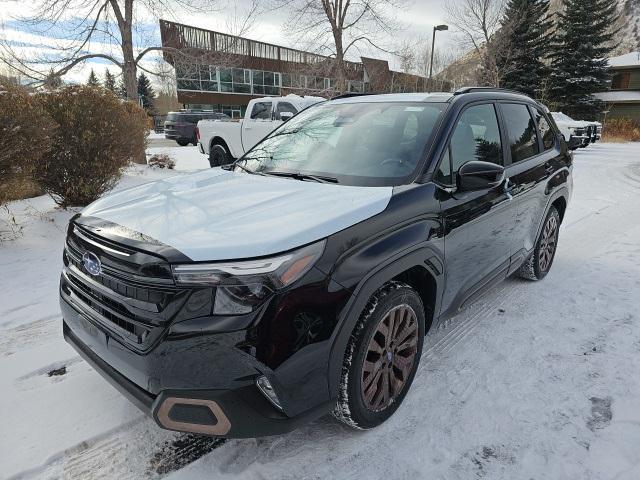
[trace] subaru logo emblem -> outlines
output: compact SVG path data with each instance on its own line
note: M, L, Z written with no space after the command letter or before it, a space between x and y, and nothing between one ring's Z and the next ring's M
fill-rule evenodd
M88 251L83 254L82 260L83 258L83 264L86 271L90 274L94 276L101 274L101 263L99 258L93 253Z

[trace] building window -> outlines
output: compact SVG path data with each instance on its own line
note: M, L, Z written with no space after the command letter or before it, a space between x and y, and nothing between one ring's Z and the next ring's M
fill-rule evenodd
M611 86L611 90L620 90L629 89L630 77L631 77L630 72L619 72L613 74Z
M349 92L362 93L364 92L364 85L362 81L349 81L348 86L348 90Z
M253 93L263 95L280 95L280 88L281 76L279 73L256 70L252 70L253 89Z
M232 71L233 93L251 93L251 85L250 70L237 68L233 68Z
M297 74L283 73L281 76L281 82L282 87L296 89L305 88L305 77Z

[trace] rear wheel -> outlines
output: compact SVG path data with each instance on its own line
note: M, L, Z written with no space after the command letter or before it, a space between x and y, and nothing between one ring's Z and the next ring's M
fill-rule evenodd
M539 280L545 277L552 265L555 255L557 247L559 233L560 221L558 210L552 206L549 210L538 239L534 251L527 261L518 269L517 275L523 278L534 280Z
M393 281L386 284L371 297L350 338L345 356L338 402L333 413L335 417L354 428L363 429L373 428L387 420L397 409L403 400L413 380L420 360L425 330L424 308L420 297L409 285L399 282Z
M177 139L176 142L181 146L186 146L191 142L187 139L184 139L180 138L182 139Z
M211 168L216 167L224 165L231 163L231 157L224 146L220 145L212 145L210 149L209 156L209 161Z

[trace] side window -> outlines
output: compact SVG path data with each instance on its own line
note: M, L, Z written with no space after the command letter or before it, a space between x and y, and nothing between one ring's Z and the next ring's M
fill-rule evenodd
M436 174L435 179L441 183L450 184L455 184L455 177L457 172L462 165L470 161L483 161L503 165L502 146L499 127L495 107L491 104L484 104L470 107L463 111L457 122L455 129L451 137L447 151Z
M276 109L276 119L280 120L281 119L280 114L284 112L289 112L293 114L297 114L297 110L291 103L287 102L278 102Z
M535 108L534 114L539 133L542 137L543 145L545 151L553 148L555 139L555 134L548 121L545 115L539 110Z
M272 102L258 102L254 104L250 117L251 119L262 120L270 120L271 116Z
M538 154L539 150L536 128L527 106L522 104L501 104L501 108L503 112L505 123L507 127L510 147L511 151L512 163L519 162Z

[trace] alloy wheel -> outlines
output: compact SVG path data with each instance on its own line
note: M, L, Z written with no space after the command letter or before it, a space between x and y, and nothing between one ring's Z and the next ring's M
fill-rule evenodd
M546 272L550 266L556 249L558 233L558 222L556 216L552 215L548 219L544 227L542 234L541 241L540 241L538 266L541 271Z
M418 326L416 314L412 307L406 304L402 304L391 309L380 321L369 343L363 366L361 384L362 394L365 406L370 410L377 412L383 410L393 403L401 392L411 374L417 352L418 338Z

